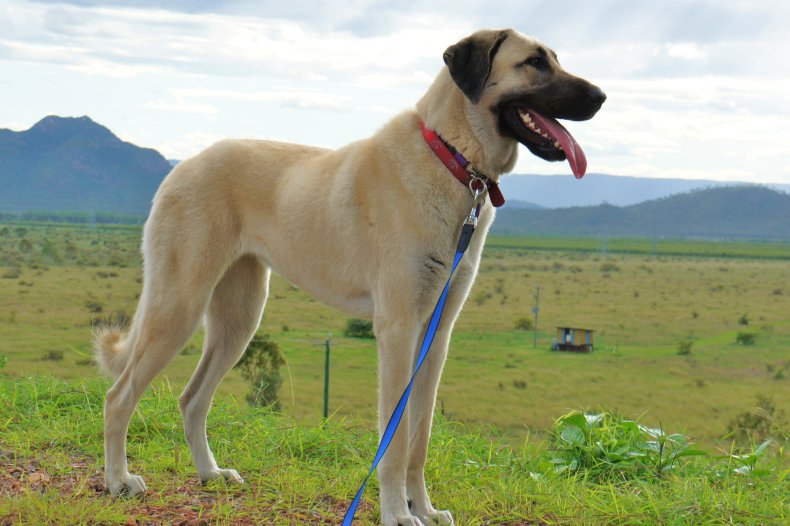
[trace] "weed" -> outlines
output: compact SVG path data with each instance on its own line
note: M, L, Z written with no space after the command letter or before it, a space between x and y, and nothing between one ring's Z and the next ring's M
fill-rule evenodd
M749 320L748 316L745 312L738 320L738 324L742 326L748 326L749 324Z
M483 291L479 291L474 297L474 301L476 305L481 306L485 304L487 300L491 298L492 294L489 292Z
M771 471L767 469L757 468L757 464L764 456L768 447L772 443L772 439L767 439L756 447L752 447L748 453L738 454L730 454L725 457L729 462L728 465L736 464L732 471L736 474L741 476L764 477L770 475Z
M15 268L11 268L5 271L0 278L5 279L18 279L21 275L21 269L17 267Z
M102 313L104 307L99 301L89 299L85 301L84 305L91 313L96 314Z
M526 381L522 380L513 380L513 387L520 390L526 390L528 386Z
M548 463L554 473L573 473L583 471L585 475L595 480L631 480L647 477L662 477L679 466L682 458L706 455L703 451L691 448L692 444L687 436L678 433L668 434L660 428L651 428L608 412L593 414L574 411L560 418L556 421L549 440Z
M758 393L755 406L751 409L740 413L728 423L727 436L732 438L736 443L741 444L755 442L762 442L771 437L780 438L787 438L788 434L785 429L786 421L786 414L784 409L778 409L772 396Z
M529 331L533 329L534 325L532 319L527 317L520 317L516 322L514 327L518 330Z
M372 321L358 318L350 318L347 322L344 334L346 337L374 339L375 337L374 330Z
M58 362L63 360L64 356L64 350L47 350L42 357L42 360L47 361L53 361Z
M600 271L605 273L616 272L621 270L619 266L612 262L605 262L600 265L599 269Z
M6 355L0 355L0 369L4 369L6 366L8 362L8 356Z
M186 356L195 354L199 352L201 350L194 344L190 343L185 346L181 349L180 354Z
M678 343L678 350L677 355L690 355L694 340L691 336Z
M749 332L743 332L739 331L736 335L736 343L746 346L750 346L755 344L756 338L756 334Z

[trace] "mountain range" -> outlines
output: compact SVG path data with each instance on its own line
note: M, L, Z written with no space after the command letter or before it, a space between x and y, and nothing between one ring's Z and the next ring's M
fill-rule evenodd
M569 176L510 175L502 179L502 189L508 201L500 211L491 232L498 234L600 236L740 238L790 240L790 208L790 185L748 186L701 180L655 179L589 174L580 182ZM177 161L168 161L159 152L122 141L108 129L87 117L71 118L48 116L26 131L0 130L0 212L51 211L146 216L152 198L161 181Z
M545 209L506 207L499 212L490 232L501 235L639 237L729 239L743 239L773 241L790 241L790 195L766 187L741 185L701 189L623 207L605 204L595 206Z
M747 181L735 183L709 180L696 180L618 176L594 173L590 173L580 180L576 180L572 175L508 175L502 178L500 186L507 199L506 207L529 208L563 208L591 206L605 204L620 206L628 206L677 194L696 190L729 186L739 186L753 184ZM790 192L790 184L773 184L766 187L783 192Z
M156 150L144 148L122 141L109 130L86 117L68 118L50 116L41 120L28 130L19 132L4 129L0 130L0 211L56 210L61 211L113 212L123 214L147 215L151 200L161 181L171 168L169 162Z

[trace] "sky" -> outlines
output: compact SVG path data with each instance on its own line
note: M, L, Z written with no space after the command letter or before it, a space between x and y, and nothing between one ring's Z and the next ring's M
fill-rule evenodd
M0 0L0 128L24 131L46 115L89 116L128 142L157 149L169 159L185 159L219 139L230 137L263 138L334 147L371 135L395 114L414 105L443 66L443 50L477 29L510 27L541 40L557 52L564 68L601 86L609 98L593 121L566 124L586 152L590 172L620 175L790 184L790 2L782 0L598 0L400 1L364 0L305 1L301 0L118 0ZM570 174L567 164L544 162L522 148L514 173Z

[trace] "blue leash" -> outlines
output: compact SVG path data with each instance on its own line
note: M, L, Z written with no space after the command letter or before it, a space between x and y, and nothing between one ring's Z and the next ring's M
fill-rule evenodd
M433 342L444 308L450 285L451 280L469 244L476 225L484 195L474 190L475 204L469 216L464 223L451 269L450 274L431 317L412 376L388 422L387 426L383 434L371 467L348 509L344 517L342 526L351 526L353 518L367 484L378 464L386 452L400 423L407 404L417 374L424 361Z

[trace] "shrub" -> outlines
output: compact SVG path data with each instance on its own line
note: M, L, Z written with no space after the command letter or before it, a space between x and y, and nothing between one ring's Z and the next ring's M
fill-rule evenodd
M348 337L361 338L368 338L370 339L375 338L373 327L373 321L355 318L352 318L347 321L346 327L343 334Z
M266 407L276 411L280 411L279 391L282 384L282 378L279 371L280 367L285 364L285 359L277 343L271 340L269 335L255 335L249 344L244 354L234 367L239 369L242 376L250 384L251 390L245 397L251 406Z
M786 415L784 409L777 409L774 399L770 396L758 394L755 406L751 409L740 413L728 423L728 436L732 437L737 443L746 444L754 442L762 442L770 437L779 438L786 438L788 434L784 427Z
M21 273L21 269L14 267L16 268L11 268L5 271L2 275L2 279L17 279L20 277Z
M98 314L103 312L103 305L97 301L93 300L86 300L85 305L92 314Z
M677 355L691 355L691 350L693 343L693 338L687 338L678 343L678 350Z
M749 324L749 319L747 314L743 314L738 320L738 324L744 326L748 326Z
M42 356L42 360L47 361L62 361L64 357L64 352L61 350L49 350Z
M520 330L529 331L533 329L533 320L527 317L522 317L517 320L515 324L515 329Z
M738 332L736 336L736 343L746 346L749 346L754 344L756 340L756 334L748 332Z

